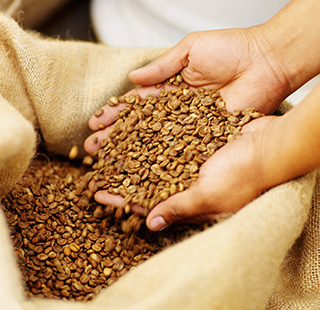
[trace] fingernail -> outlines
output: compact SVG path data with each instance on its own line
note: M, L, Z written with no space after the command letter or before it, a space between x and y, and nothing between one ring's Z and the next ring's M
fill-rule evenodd
M149 228L154 231L158 231L163 229L166 228L167 224L163 217L159 216L156 217L152 219L151 220L149 224Z

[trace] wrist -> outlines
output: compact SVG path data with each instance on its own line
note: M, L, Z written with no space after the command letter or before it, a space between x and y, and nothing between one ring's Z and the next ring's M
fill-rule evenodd
M320 58L318 52L320 48L320 21L318 17L320 13L320 6L317 0L293 0L285 6L285 7L266 23L253 27L257 40L258 48L265 56L272 66L278 77L280 82L286 89L287 95L289 95L315 76L320 73Z
M303 174L312 170L308 163L308 159L303 156L301 146L296 136L295 130L292 130L291 120L284 116L274 117L276 116L268 116L257 120L243 128L243 134L250 136L253 151L253 155L251 159L250 169L253 173L254 178L251 178L250 185L254 191L260 194L273 187L288 181ZM250 131L253 132L251 137Z
M320 96L320 84L308 97L297 106L283 116L275 117L262 131L258 133L260 144L260 153L263 160L261 164L262 183L265 190L272 187L308 173L320 166L320 157L318 156L320 149L320 124L318 120L318 116L320 112L320 105L318 104Z
M285 134L288 130L284 129L285 121L283 116L275 117L272 120L264 129L257 133L260 144L259 148L261 161L261 188L263 192L275 186L288 181L298 175L293 174L292 168L296 155L295 153L289 153L287 148L288 138ZM291 140L290 144L292 144Z

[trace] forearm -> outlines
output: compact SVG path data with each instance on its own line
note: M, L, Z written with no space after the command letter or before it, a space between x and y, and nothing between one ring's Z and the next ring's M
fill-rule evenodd
M263 136L262 142L264 153L266 154L264 162L264 174L266 177L267 188L284 182L307 173L320 166L320 83L307 98L303 100L300 104L284 115L271 122L267 129L267 134Z
M320 73L320 1L316 0L293 0L266 23L252 28L257 28L262 44L264 51L268 56L273 58L278 67L276 70L282 71L286 77L289 85L289 93L291 93L300 87L309 80Z

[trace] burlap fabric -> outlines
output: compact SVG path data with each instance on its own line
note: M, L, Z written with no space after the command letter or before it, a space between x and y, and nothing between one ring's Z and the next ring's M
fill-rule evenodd
M80 309L97 310L204 309L320 309L320 298L319 247L320 243L319 212L320 202L319 173L315 171L303 177L271 189L230 218L191 238L162 252L127 274L89 303L35 299L25 300L21 277L16 265L4 215L0 210L0 309L47 310L64 310ZM132 87L127 78L127 73L134 68L145 64L164 51L143 49L133 50L111 48L106 46L76 42L62 42L42 39L21 30L15 22L0 15L0 176L2 194L8 190L26 167L35 149L36 139L34 128L40 129L47 147L57 153L66 154L73 144L81 144L88 133L87 120L96 108L100 107L111 94L120 94Z
M131 70L146 64L164 52L164 49L131 49L110 47L106 45L71 41L65 42L54 40L44 39L35 34L26 33L12 20L0 14L0 107L2 116L8 123L7 142L0 138L0 151L5 153L1 156L6 156L6 147L10 141L15 142L15 135L10 136L11 116L6 114L6 106L11 105L26 118L14 126L17 128L29 121L35 128L40 129L45 144L49 151L53 151L58 154L67 155L74 144L80 148L80 155L84 155L83 144L84 140L91 133L88 126L88 120L96 109L106 104L107 99L113 95L120 95L134 87L128 79L128 74ZM19 156L24 159L20 170L11 168L17 166L17 160L9 154L1 167L1 183L6 185L0 187L0 198L16 178L21 177L21 172L28 164L34 150L35 134L33 134L32 143L26 143L24 147L26 150L24 155L19 149ZM0 125L6 127L6 122Z

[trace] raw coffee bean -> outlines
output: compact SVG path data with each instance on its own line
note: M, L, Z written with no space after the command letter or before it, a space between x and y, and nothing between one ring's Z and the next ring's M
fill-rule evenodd
M73 160L74 159L77 157L79 151L78 146L77 147L76 145L72 147L69 153L69 159Z
M83 159L82 163L85 165L91 166L93 162L93 158L90 156L85 156Z
M109 105L114 106L118 105L119 103L119 101L117 97L113 96L109 98Z
M97 118L98 117L101 116L104 112L105 111L101 108L97 110L96 110L94 114Z

